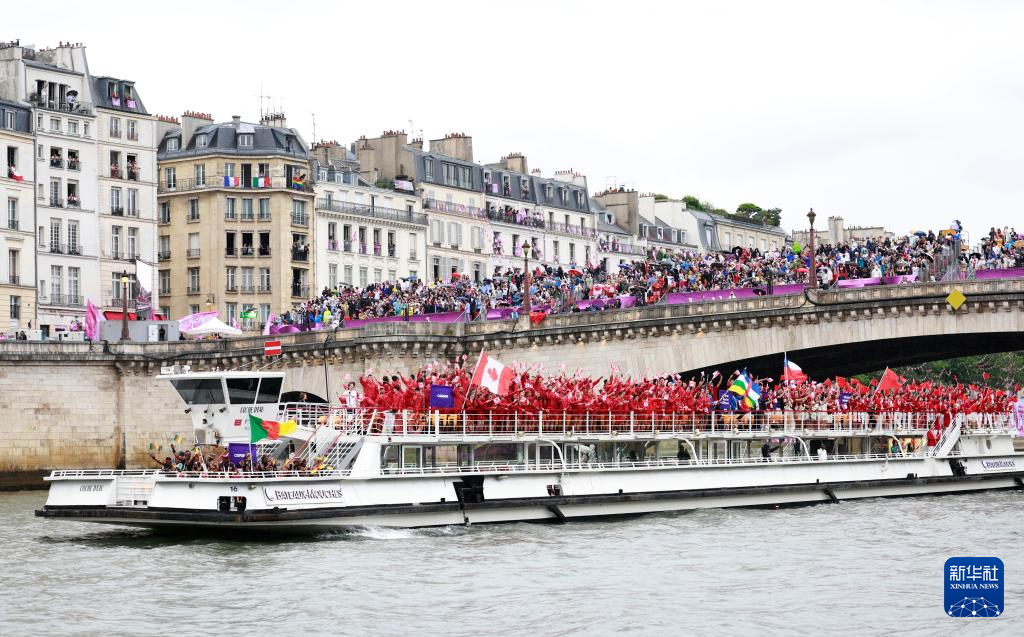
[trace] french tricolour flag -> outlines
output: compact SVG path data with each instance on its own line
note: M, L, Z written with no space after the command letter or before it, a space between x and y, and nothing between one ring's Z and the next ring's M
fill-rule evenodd
M802 382L807 380L807 376L800 367L788 359L788 356L784 356L784 369L782 375L782 381L789 381Z
M224 176L224 187L237 187L240 185L240 181L238 177L234 176Z
M481 386L500 396L507 395L514 376L514 372L496 360L488 356L486 352L482 351L471 381L471 386Z

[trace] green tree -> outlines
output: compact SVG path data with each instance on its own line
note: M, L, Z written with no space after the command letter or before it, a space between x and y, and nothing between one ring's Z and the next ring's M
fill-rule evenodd
M781 222L781 209L776 207L774 208L764 209L759 212L757 218L762 222L768 225L778 227Z
M682 199L686 204L688 209L700 211L706 211L703 203L696 197L692 195L685 195Z
M757 219L762 212L762 208L753 203L741 203L736 210L736 215L747 218L753 219Z

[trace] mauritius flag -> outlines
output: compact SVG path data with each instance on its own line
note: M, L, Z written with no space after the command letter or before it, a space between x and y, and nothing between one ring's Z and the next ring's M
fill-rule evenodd
M277 440L283 435L288 435L294 433L298 427L296 421L291 420L280 422L264 420L250 414L249 421L251 437L250 442L254 443L264 439Z

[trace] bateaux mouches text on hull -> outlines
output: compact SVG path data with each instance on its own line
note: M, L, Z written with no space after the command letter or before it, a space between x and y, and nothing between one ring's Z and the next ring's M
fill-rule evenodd
M716 507L764 507L815 504L863 498L960 493L1024 487L1024 456L1014 452L1015 425L1011 413L823 412L793 410L695 413L573 412L527 414L507 410L415 409L378 409L341 395L341 405L281 402L283 372L192 372L174 367L157 378L175 386L193 421L192 437L153 457L156 469L57 470L49 476L50 496L37 515L50 518L163 529L208 529L301 531L360 526L420 527L524 521L564 521Z

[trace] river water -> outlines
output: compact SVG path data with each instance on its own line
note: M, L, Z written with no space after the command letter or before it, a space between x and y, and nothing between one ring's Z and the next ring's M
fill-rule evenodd
M37 519L31 513L45 500L45 492L0 493L0 635L377 635L569 635L794 634L941 635L954 630L965 634L1024 635L1024 493L1012 492L851 502L781 510L714 510L562 525L519 524L420 530L366 529L311 538L264 540L154 535L148 531ZM943 614L943 564L949 556L996 556L1006 564L1006 614L996 619L952 619Z

